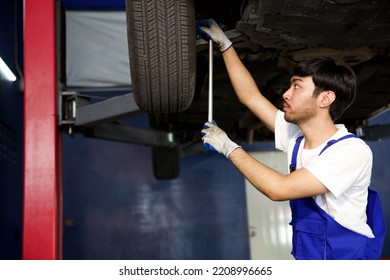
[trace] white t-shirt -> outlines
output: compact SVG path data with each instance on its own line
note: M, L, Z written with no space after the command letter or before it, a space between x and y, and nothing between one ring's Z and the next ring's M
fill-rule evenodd
M373 156L370 148L364 141L358 138L348 138L336 143L328 148L319 156L321 151L329 140L337 139L349 133L344 125L336 125L338 131L329 139L317 148L311 149L304 149L305 139L301 142L297 157L297 169L304 167L316 177L329 191L328 193L314 197L317 204L327 213L340 224L346 228L371 238L375 237L374 236L371 229L367 224L366 207L367 203L368 189L370 182ZM275 147L287 153L288 159L288 164L290 164L292 153L295 143L297 137L303 135L302 131L294 124L285 121L283 111L278 111L275 124Z

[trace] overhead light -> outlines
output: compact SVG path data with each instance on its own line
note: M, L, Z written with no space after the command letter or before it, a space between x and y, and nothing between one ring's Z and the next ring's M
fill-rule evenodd
M0 56L0 71L4 76L6 79L12 82L16 81L16 77L6 64L2 59Z

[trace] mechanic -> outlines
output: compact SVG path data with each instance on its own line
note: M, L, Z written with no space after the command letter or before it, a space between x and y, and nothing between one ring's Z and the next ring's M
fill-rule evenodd
M294 69L290 87L283 95L284 100L283 111L279 110L261 94L249 72L239 58L231 42L216 22L212 19L197 22L197 37L212 41L217 44L221 52L233 87L240 101L250 109L275 135L275 147L287 153L292 162L289 175L284 175L255 160L238 145L229 139L226 133L216 125L206 122L202 131L204 144L226 156L254 187L273 201L281 201L290 200L292 215L291 224L293 228L292 255L297 259L380 259L385 232L383 215L378 194L369 187L373 158L370 148L364 141L349 133L344 125L334 123L351 104L356 96L356 76L350 67L336 64L331 58L310 58L298 63ZM373 202L369 204L367 197L370 192Z

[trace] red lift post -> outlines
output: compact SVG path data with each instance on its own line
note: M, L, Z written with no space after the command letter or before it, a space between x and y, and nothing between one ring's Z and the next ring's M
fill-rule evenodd
M61 253L60 204L61 191L60 187L59 150L57 120L56 96L57 92L56 75L56 39L55 0L24 0L24 76L25 80L24 99L24 188L23 231L23 259L42 259L49 260L61 258Z

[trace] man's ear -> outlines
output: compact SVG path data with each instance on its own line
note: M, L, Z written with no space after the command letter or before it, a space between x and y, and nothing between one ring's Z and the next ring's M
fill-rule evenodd
M334 101L336 98L336 96L334 92L332 91L322 91L324 92L320 93L320 99L319 97L320 104L318 105L322 108L330 106Z

